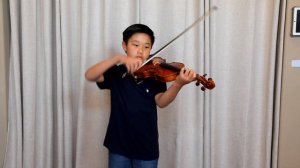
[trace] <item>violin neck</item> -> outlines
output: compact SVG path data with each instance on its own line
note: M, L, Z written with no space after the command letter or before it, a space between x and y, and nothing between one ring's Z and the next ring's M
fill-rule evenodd
M164 68L177 72L180 72L181 69L175 66L171 65L167 63L163 63L165 62L159 64L159 65Z

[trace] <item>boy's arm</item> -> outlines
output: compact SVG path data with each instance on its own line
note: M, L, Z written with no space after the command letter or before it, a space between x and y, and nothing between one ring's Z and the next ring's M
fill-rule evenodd
M184 68L182 68L179 75L178 75L176 79L173 83L166 91L162 93L158 93L155 97L156 104L161 108L165 107L171 103L176 97L179 92L184 85L189 83L195 80L196 76L196 74L193 70Z
M103 75L108 69L117 64L123 63L128 68L126 69L130 72L132 72L135 70L142 64L142 60L138 58L133 58L123 55L116 55L112 57L104 60L90 67L85 73L85 78L90 81L93 81L100 82L104 81L104 77Z
M95 81L100 82L104 81L104 77L103 75L108 69L114 65L118 64L121 60L122 59L121 56L114 56L114 57L106 59L90 67L85 73L85 78L90 81Z

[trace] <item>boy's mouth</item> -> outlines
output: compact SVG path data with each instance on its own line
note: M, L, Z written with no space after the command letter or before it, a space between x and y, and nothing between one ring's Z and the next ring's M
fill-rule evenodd
M143 60L143 57L141 56L136 56L136 58L141 58L139 59Z

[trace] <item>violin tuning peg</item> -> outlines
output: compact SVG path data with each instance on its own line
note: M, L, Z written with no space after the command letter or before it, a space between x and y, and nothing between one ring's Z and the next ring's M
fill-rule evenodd
M203 77L206 77L207 75L208 74L204 74Z
M203 85L201 88L202 91L205 91L206 89Z

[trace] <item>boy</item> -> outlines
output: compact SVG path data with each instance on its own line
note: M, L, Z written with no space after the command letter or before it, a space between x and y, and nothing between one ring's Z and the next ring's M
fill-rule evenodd
M135 24L128 27L123 33L123 39L122 46L127 56L121 55L116 55L110 58L104 60L92 66L86 71L85 76L87 80L96 82L100 89L110 89L111 93L111 113L104 144L109 149L109 168L157 168L159 153L158 137L157 114L157 106L161 108L165 107L173 101L180 90L184 85L191 82L196 78L196 74L193 70L185 68L181 69L180 73L170 87L167 89L166 83L160 82L152 78L147 78L137 82L133 76L123 74L131 74L136 71L149 56L155 39L153 32L148 26L141 24Z

